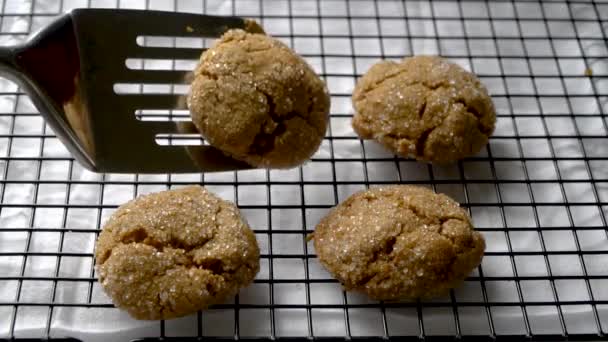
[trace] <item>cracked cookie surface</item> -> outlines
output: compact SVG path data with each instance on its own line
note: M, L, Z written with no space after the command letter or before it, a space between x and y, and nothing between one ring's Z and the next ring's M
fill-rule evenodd
M449 197L421 187L401 185L370 189L356 193L334 208L316 227L313 235L315 251L322 265L349 290L361 291L378 300L409 300L434 297L442 295L465 279L468 274L481 262L486 244L481 234L475 230L465 210Z
M259 269L259 250L254 234L241 216L235 205L221 199L199 186L189 187L156 193L139 197L119 207L106 223L97 241L95 251L97 275L103 288L116 306L127 311L134 318L152 320L173 318L189 314L213 304L219 303L237 294L240 288L252 282Z
M188 104L194 124L209 143L232 157L246 162L257 167L287 168L297 166L309 158L318 148L325 134L329 110L329 96L325 85L308 64L280 41L262 34L254 34L239 30L230 30L208 50L202 54L188 98Z
M489 136L494 132L496 118L495 109L487 90L475 75L440 57L432 56L417 56L403 59L401 62L383 61L372 66L369 70L358 82L353 93L353 104L356 112L351 125L362 139L375 139L395 153L403 156L425 161L443 164L453 162L475 154L487 144Z

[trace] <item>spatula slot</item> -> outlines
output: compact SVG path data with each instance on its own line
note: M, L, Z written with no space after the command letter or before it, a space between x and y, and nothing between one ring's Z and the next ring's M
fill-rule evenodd
M119 77L116 78L115 83L137 83L160 84L190 84L194 78L192 71L168 70L157 70L153 71L147 70L134 70L130 69L122 72Z
M133 46L125 49L125 56L132 58L141 58L164 59L187 59L198 60L205 49L195 48L186 48L164 47L141 47L134 44Z
M188 37L172 36L148 36L142 35L136 37L136 42L138 46L145 47L156 47L199 48L201 49L210 47L213 43L215 39L209 38Z
M190 121L190 116L189 111L185 110L166 110L143 109L139 110L136 110L135 113L136 118L141 121L168 121L185 122Z
M158 145L165 146L199 146L208 145L200 135L201 134L157 134L155 137L155 141Z
M135 70L173 70L190 71L195 68L197 64L197 60L193 59L156 59L134 58L128 58L125 60L125 64L128 69Z
M113 87L115 93L120 95L121 94L176 94L183 95L188 93L189 86L184 84L160 84L138 83L115 83Z
M119 98L123 105L130 108L134 111L138 109L187 109L185 95L173 94L122 94Z

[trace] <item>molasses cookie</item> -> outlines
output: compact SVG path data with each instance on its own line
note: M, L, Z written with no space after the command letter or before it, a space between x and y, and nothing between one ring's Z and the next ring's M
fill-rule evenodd
M433 56L420 56L406 58L399 62L383 61L376 64L358 81L352 97L355 113L351 126L362 139L375 139L396 154L424 161L442 164L453 162L475 154L485 146L495 127L496 118L494 106L486 89L475 75L442 58Z
M440 296L464 280L469 273L480 264L486 245L481 234L474 229L467 213L449 197L421 187L397 185L371 189L356 193L333 209L317 226L313 236L315 249L321 264L340 281L347 290L360 290L376 300L408 300Z
M233 158L244 161L256 167L287 168L299 165L316 152L325 134L329 110L329 96L325 84L305 61L280 41L263 34L253 34L238 29L228 31L210 49L203 53L195 73L188 99L188 104L194 124L209 143Z
M106 223L98 239L95 252L97 273L101 285L117 307L125 310L134 318L152 320L173 318L189 314L213 304L221 302L237 294L239 289L251 283L259 269L259 250L254 234L241 216L235 205L221 199L199 186L189 187L141 196L119 207Z

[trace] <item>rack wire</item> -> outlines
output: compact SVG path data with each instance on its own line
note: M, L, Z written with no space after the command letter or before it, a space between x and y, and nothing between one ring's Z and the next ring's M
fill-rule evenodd
M421 340L608 340L608 233L606 222L608 207L608 51L606 40L608 25L608 3L604 1L500 1L284 0L268 1L112 0L4 0L0 2L0 44L17 43L61 13L75 7L112 7L170 10L251 17L306 58L327 82L332 96L331 126L320 150L305 166L290 170L258 170L210 174L135 175L93 174L83 169L70 156L43 121L20 88L0 78L0 339L73 337L81 340L180 339L221 338L232 339L301 337L305 339L375 337L382 340L409 336ZM95 240L103 221L118 205L140 194L195 183L202 184L223 197L237 203L255 231L262 250L261 271L254 284L230 302L179 320L137 323L113 307L96 282L92 254ZM393 183L421 184L452 196L470 211L475 224L488 241L483 263L461 286L446 297L427 302L381 303L345 291L320 266L306 237L329 208L359 189ZM498 111L497 129L484 152L450 167L437 167L395 157L372 142L358 140L349 125L352 114L350 95L356 80L378 59L396 59L415 54L440 54L475 72L490 89ZM180 62L171 61L168 68L176 68Z

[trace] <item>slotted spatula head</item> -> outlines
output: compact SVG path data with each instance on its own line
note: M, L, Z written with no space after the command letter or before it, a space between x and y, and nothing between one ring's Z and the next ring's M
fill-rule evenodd
M36 35L22 46L2 50L0 71L19 82L30 95L33 101L54 131L78 161L91 170L99 172L138 173L188 172L234 170L250 167L245 164L229 158L211 146L162 146L157 144L155 138L158 134L194 133L192 124L169 121L141 121L136 118L135 111L152 110L185 109L186 103L183 94L117 94L114 89L115 84L183 84L188 82L187 72L170 70L134 70L127 67L127 58L148 59L198 59L203 51L199 48L148 47L138 45L137 38L143 36L186 37L218 37L230 28L252 29L251 22L237 17L221 17L169 12L101 9L77 9L64 15Z

